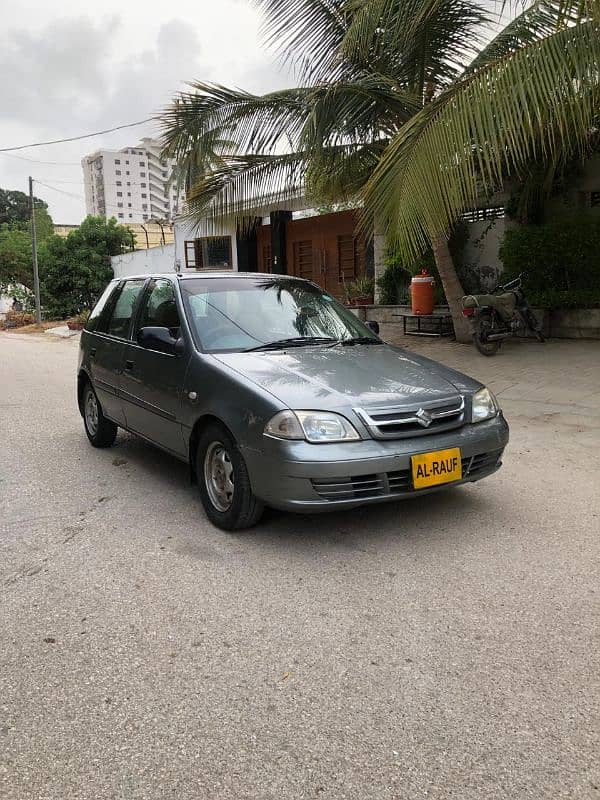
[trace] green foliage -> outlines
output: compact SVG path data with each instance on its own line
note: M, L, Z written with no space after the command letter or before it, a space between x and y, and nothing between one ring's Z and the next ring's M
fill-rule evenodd
M446 304L446 299L433 252L429 249L416 260L407 264L402 257L401 250L393 246L389 246L385 259L386 269L383 275L377 282L380 294L380 302L384 304L411 304L410 285L411 278L425 268L434 279L434 301L436 305ZM455 226L449 241L449 246L457 271L462 282L467 276L467 269L462 263L462 253L468 237L468 230L466 225L460 223Z
M579 309L600 308L600 289L591 289L550 290L540 291L533 291L528 294L528 300L532 306L540 308L557 309Z
M33 287L33 273L30 216L29 199L24 192L0 189L0 293L10 292L13 297L15 284L22 284L31 290ZM42 243L53 234L53 222L47 210L47 203L35 198L36 231L38 242Z
M408 290L411 275L406 268L399 263L388 258L386 261L386 268L383 274L377 281L377 285L379 292L379 302L385 305L392 305L407 302Z
M0 225L8 225L17 229L30 232L30 209L29 196L22 191L0 189ZM36 213L36 229L38 241L42 241L53 233L53 221L47 210L47 203L38 198L34 197L34 202Z
M525 0L523 11L506 25L503 14L492 17L487 4L471 0L255 0L265 14L264 31L302 81L300 86L260 96L199 81L177 96L161 117L167 155L177 161L180 175L187 179L190 216L196 219L207 216L220 221L303 194L315 204L362 200L366 212L361 217L363 232L372 233L373 223L398 244L405 265L446 235L465 209L473 206L481 193L492 195L509 175L525 178L524 205L534 207L570 159L588 154L590 133L598 127L600 33L598 0ZM467 334L457 296L450 297L457 336ZM448 258L441 261L446 286L458 288L455 270Z
M315 210L318 215L324 215L341 212L343 211L356 210L358 206L355 202L342 202L340 203L325 203L316 207Z
M4 224L0 226L0 293L9 293L9 287L18 284L23 284L29 288L33 288L33 277L31 237L28 231L15 225Z
M505 234L499 253L504 266L502 282L506 282L523 271L527 273L524 289L530 302L536 306L556 308L597 307L600 303L600 219L584 215L538 226L524 226L508 230Z
M46 209L42 207L38 208L36 204L35 214L36 226L36 236L38 243L41 243L54 234L54 226L53 221ZM30 224L28 221L27 226L27 231L30 232Z
M495 190L507 174L517 174L539 157L554 170L567 159L585 149L597 109L600 49L596 0L527 0L524 10L506 25L477 0L418 0L408 3L401 0L256 0L264 15L267 38L295 68L302 85L260 96L200 81L178 95L161 116L167 154L178 161L180 176L188 180L191 213L222 218L302 192L318 203L344 202L366 193L369 226L374 214L410 259L428 246L432 237L446 232L482 189Z
M24 223L29 221L30 217L30 207L29 196L22 191L0 189L0 223L12 223L19 222ZM34 197L34 201L36 208L47 210L47 204L43 201Z
M29 289L25 286L20 284L17 284L10 287L10 296L20 304L22 309L26 313L35 313L35 297L33 291Z
M362 276L345 285L346 296L349 301L359 298L363 298L367 297L372 298L374 293L375 283L372 278L366 276Z
M88 216L79 227L70 233L67 238L52 235L40 249L40 276L42 300L45 315L50 318L64 318L76 315L92 307L97 298L113 275L110 258L127 250L130 242L130 236L127 227L118 224L114 218L107 221L103 218Z

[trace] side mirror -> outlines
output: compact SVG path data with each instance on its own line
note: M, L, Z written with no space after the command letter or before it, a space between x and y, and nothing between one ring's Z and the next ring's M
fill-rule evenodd
M184 349L184 342L181 337L177 338L172 337L168 328L164 327L149 326L141 328L138 334L138 344L145 348L173 355L179 355L183 353Z
M374 334L379 335L380 329L379 323L376 321L366 321L365 324Z

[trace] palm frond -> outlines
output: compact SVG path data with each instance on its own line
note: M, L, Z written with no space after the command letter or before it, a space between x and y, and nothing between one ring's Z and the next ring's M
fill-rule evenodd
M581 0L536 0L533 4L519 14L504 27L474 59L465 71L464 75L472 74L490 62L502 58L559 30L581 21L582 9Z
M489 195L501 185L504 176L509 173L517 174L534 158L548 159L559 150L566 158L577 152L585 152L600 96L600 26L594 21L570 27L490 64L446 91L404 126L386 151L366 189L365 198L368 218L375 218L394 239L407 257L413 257L423 251L434 237L446 234L463 210L475 204L481 191Z
M281 155L255 155L233 156L223 158L221 166L200 177L188 192L186 217L195 222L205 218L216 228L225 223L237 220L252 211L256 212L273 204L296 198L301 193L306 165L304 155L295 152Z
M231 140L239 151L260 152L275 149L283 138L289 142L297 138L311 108L310 99L311 89L299 87L261 95L256 95L214 84L197 82L191 85L191 91L180 93L157 119L162 126L167 155L178 160L192 151L210 153L215 151L215 142L225 136Z
M347 0L254 0L255 4L264 14L263 34L267 45L273 46L285 62L294 67L301 81L317 82L322 81L325 76L330 76L338 57L339 48L347 29L348 17L346 10Z
M347 144L326 148L317 155L313 154L306 169L305 182L305 195L316 203L327 204L358 202L361 194L387 145L387 141L381 140L367 144Z
M383 75L372 73L358 76L351 82L335 82L314 87L310 99L311 112L303 128L300 140L302 148L308 150L319 149L349 142L357 144L369 142L397 131L420 107L419 99L402 90L394 81Z
M482 26L489 19L485 9L473 0L350 0L353 11L352 20L342 45L342 52L349 62L374 69L391 76L423 99L425 91L437 90L452 80L474 56L481 41Z

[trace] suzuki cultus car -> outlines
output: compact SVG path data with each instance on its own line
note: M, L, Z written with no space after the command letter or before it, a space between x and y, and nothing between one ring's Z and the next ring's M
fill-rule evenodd
M78 401L88 438L94 447L111 447L121 426L189 464L210 521L227 531L255 525L265 506L300 512L328 511L402 499L485 478L499 469L509 430L493 393L477 381L433 361L385 343L355 315L315 284L294 277L231 272L139 276L111 282L96 306L82 335L78 371Z

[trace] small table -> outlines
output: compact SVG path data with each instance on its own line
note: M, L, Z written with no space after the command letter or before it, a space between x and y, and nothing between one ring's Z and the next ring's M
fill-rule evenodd
M453 336L454 330L451 315L443 313L439 314L422 315L407 313L396 313L392 316L398 316L403 318L403 335L426 336L434 337ZM407 329L407 321L416 321L416 328Z

